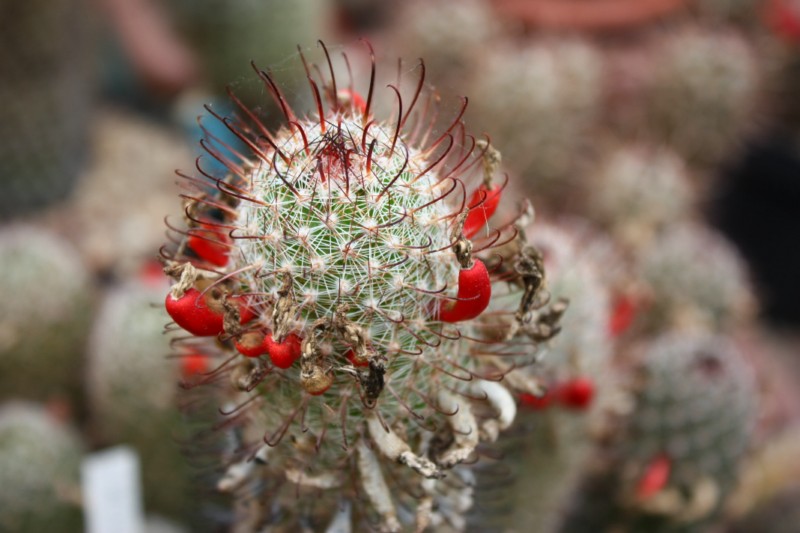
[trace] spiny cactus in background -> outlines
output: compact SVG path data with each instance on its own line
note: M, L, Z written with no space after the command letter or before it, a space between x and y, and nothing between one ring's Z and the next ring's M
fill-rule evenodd
M296 52L296 43L329 35L332 16L332 3L328 0L241 0L234 2L223 0L168 0L166 4L173 16L177 28L196 49L210 89L217 95L224 95L227 84L234 83L238 97L250 105L268 106L261 85L251 81L249 62L255 58L261 63L270 64L283 73L282 79L288 84L287 95L300 88L304 78L302 70L296 62L279 63Z
M509 44L485 49L477 60L479 64L471 77L471 93L474 97L472 115L480 128L492 132L493 141L506 158L511 168L525 177L528 189L545 198L562 198L574 187L578 164L587 153L590 129L600 108L603 77L603 59L588 43L575 40L555 40L530 44L521 49Z
M0 233L0 291L4 295L0 304L0 396L42 399L65 395L73 397L79 393L84 347L89 328L92 292L88 271L75 251L51 233L34 226L7 226Z
M659 230L672 224L688 215L692 196L687 172L683 161L668 149L638 145L623 145L609 152L597 171L588 175L589 181L584 185L592 189L586 194L587 208L592 217L606 226L615 238L629 248L635 249L647 244Z
M84 160L91 94L90 85L88 8L83 0L32 0L28 2L4 3L0 8L0 32L2 39L0 49L0 69L4 80L0 88L0 145L0 221L52 203L67 196L73 188Z
M194 335L222 341L224 362L203 381L231 383L223 426L230 432L227 467L218 487L236 492L243 527L307 525L318 529L339 519L361 530L369 524L391 531L445 521L453 525L460 507L441 503L451 501L466 503L469 490L455 473L443 479L445 472L473 457L481 442L492 441L513 422L516 408L512 392L498 381L516 367L535 362L538 343L556 334L558 313L539 312L546 304L540 291L544 273L538 251L524 242L507 262L486 270L492 248L522 238L510 216L493 230L486 222L495 210L505 181L498 177L499 154L489 145L466 134L461 120L467 103L444 131L434 132L437 95L426 93L422 68L414 92L404 96L394 86L385 92L397 103L398 113L389 121L373 116L375 65L370 46L372 76L365 93L331 79L314 79L310 73L335 72L335 66L305 66L317 111L304 117L289 107L269 72L257 73L281 108L287 125L271 132L237 99L238 117L222 117L207 108L249 147L249 155L227 158L212 137L204 143L211 155L225 162L231 173L223 178L186 177L186 231L174 231L175 245L165 249L166 271L177 280L165 302L175 323ZM516 389L532 391L535 384L523 377L514 381ZM351 509L344 519L336 510Z
M530 394L519 395L520 411L515 427L499 439L498 445L503 455L498 465L477 468L476 507L470 523L476 530L529 531L549 531L558 515L559 506L582 471L590 447L589 430L590 412L609 383L612 349L612 339L608 328L611 310L607 287L596 269L614 269L614 264L597 262L608 259L607 254L599 252L596 235L589 236L577 222L554 225L538 221L527 233L542 255L548 276L545 287L552 302L569 301L569 309L561 322L565 332L547 343L540 365L521 372L536 371L547 392L538 398ZM499 482L496 478L503 469L511 471L511 479Z
M678 332L659 337L646 349L631 390L630 406L623 408L627 402L621 403L616 419L609 421L603 452L576 494L559 530L563 533L598 530L618 530L630 532L685 532L702 531L719 516L727 497L735 486L739 468L749 444L754 424L757 400L751 371L734 345L726 338Z
M693 29L672 35L657 47L654 60L655 70L646 90L648 131L654 136L656 141L667 144L679 152L691 163L708 164L716 163L730 152L752 121L754 102L759 76L753 53L748 43L735 34L704 31Z
M487 42L491 42L502 33L502 27L489 4L481 0L418 0L403 3L402 9L395 15L396 19L389 36L390 48L401 51L403 57L412 58L424 57L435 85L442 90L456 91L463 85L463 77L472 71L475 59L486 47Z
M176 395L180 378L178 359L168 360L171 336L164 335L162 329L169 316L159 304L168 285L160 270L154 275L132 280L109 291L100 307L92 330L89 347L87 388L90 397L92 429L103 444L127 444L136 448L141 460L145 509L183 519L189 508L191 494L188 467L176 444L181 432L181 419L178 413Z
M69 533L81 530L81 510L76 502L80 495L79 468L82 447L76 433L51 417L44 409L35 404L11 402L0 406L0 530L24 533L35 533L45 531L57 533Z
M702 226L688 223L671 226L648 245L638 250L634 271L650 291L647 309L640 314L640 320L637 326L649 331L661 331L675 325L706 328L720 332L751 317L754 309L754 301L747 278L745 268L739 256L721 236Z

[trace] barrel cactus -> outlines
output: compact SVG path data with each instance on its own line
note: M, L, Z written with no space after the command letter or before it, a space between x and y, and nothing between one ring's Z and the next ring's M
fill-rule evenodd
M446 521L452 525L468 502L469 487L459 465L475 457L480 443L492 440L513 422L516 408L511 391L499 378L535 361L538 343L555 336L559 314L540 312L546 305L540 290L544 274L540 253L525 242L508 262L488 268L493 247L522 238L512 216L492 227L488 223L506 181L498 176L499 154L489 143L466 135L460 120L467 103L444 130L433 132L435 97L424 92L424 68L408 95L391 86L385 93L394 98L398 111L390 121L373 116L374 83L357 88L332 77L321 80L319 73L337 70L323 62L321 69L306 66L316 111L303 116L289 107L269 72L257 72L281 108L287 125L270 132L244 104L237 117L224 117L209 109L249 147L249 155L227 159L211 137L205 143L211 155L225 160L231 173L223 177L187 177L186 228L175 227L174 244L165 248L165 270L176 279L165 305L176 324L198 338L217 338L224 363L209 372L207 381L231 383L221 426L231 433L224 453L227 467L218 487L236 493L241 520L254 526L304 524L317 528L341 520L359 529L371 524L385 531ZM532 381L522 376L512 388L533 389ZM519 212L531 213L530 203Z
M0 407L0 488L0 530L30 533L42 531L65 532L79 531L81 527L81 511L76 502L80 495L79 478L79 469L82 447L76 432L51 417L44 408L32 403L12 402Z
M89 327L92 296L92 288L88 271L75 250L50 232L31 226L8 226L0 232L0 288L4 295L0 310L0 396L46 399L56 396L73 397L79 394L83 354Z
M737 348L727 339L711 335L674 332L656 339L646 350L631 388L630 408L619 409L616 419L609 423L604 450L592 472L576 494L560 528L561 532L584 531L591 529L660 532L680 532L703 531L719 516L731 491L735 488L739 470L752 436L756 410L756 395L752 373Z

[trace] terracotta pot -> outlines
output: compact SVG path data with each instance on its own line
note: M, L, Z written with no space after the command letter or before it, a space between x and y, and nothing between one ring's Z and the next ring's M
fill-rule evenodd
M501 14L518 19L527 25L552 29L590 31L610 31L643 25L683 10L692 0L492 0L495 7Z

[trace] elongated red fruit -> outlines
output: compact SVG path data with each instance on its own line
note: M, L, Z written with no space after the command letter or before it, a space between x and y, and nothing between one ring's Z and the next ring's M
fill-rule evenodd
M271 360L275 366L282 369L289 369L301 355L301 340L296 334L289 334L283 341L279 343L274 340L271 334L267 334L264 339L264 344Z
M340 101L351 106L362 115L366 112L366 103L361 94L348 88L345 88L338 91L338 97Z
M493 186L487 189L486 185L481 185L474 193L468 205L470 210L464 223L463 230L464 237L470 238L477 234L481 229L485 228L489 220L496 210L500 201L502 190L500 186Z
M356 357L354 350L350 349L345 353L346 359L355 367L368 367L369 363L365 361L359 361Z
M491 284L488 272L483 262L476 258L470 268L462 268L459 272L457 300L442 303L439 308L438 319L444 322L452 323L472 319L480 315L488 306L491 296Z
M264 333L259 331L252 331L241 334L235 342L235 347L239 353L248 357L258 357L266 353L267 349L265 342L266 337Z
M187 244L200 258L209 263L222 267L227 265L229 258L228 256L229 252L230 236L221 228L209 223L201 223L199 228L190 229Z
M166 309L171 318L182 328L196 336L210 336L217 335L223 331L223 314L211 309L208 304L208 295L203 295L196 289L190 288L178 299L174 298L172 293L168 293L165 302Z
M638 499L643 500L648 498L657 493L666 486L671 472L671 460L664 454L660 454L647 465L644 472L637 485L635 494Z
M214 299L216 294L213 290L204 295L194 288L190 288L179 298L174 298L171 292L167 294L165 301L165 308L172 319L182 328L196 336L214 336L223 332L223 317L221 297ZM244 324L255 318L255 312L250 307L243 296L230 297L228 301L237 302L240 314L240 323Z
M548 391L543 396L538 396L528 393L523 393L519 395L520 404L525 407L534 410L543 410L548 408L551 406L553 399L553 394Z

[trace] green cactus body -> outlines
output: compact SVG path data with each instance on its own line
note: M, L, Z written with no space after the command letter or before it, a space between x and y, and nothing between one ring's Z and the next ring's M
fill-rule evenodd
M3 297L0 307L0 374L2 382L0 397L21 397L35 399L44 399L58 396L75 397L79 394L84 345L88 335L92 290L88 272L77 253L68 245L50 233L30 226L9 226L0 233L0 287Z
M742 322L752 314L753 300L743 264L737 254L720 236L701 226L692 224L682 224L671 227L638 252L635 267L637 274L651 290L650 305L643 313L639 325L648 331L657 331L677 325L709 328L715 331L723 331L735 324Z
M588 210L596 220L602 222L617 239L628 247L635 249L647 244L660 229L686 216L689 212L692 194L687 173L683 161L668 149L650 147L642 145L625 145L611 152L607 157L596 174L592 174L592 194L587 194Z
M81 509L67 499L79 493L79 467L82 447L75 432L51 418L44 409L34 404L11 402L0 407L0 508L0 530L24 533L35 533L45 531L57 533L79 531L81 527Z
M403 110L389 122L372 116L374 89L371 82L363 99L355 89L322 79L309 84L317 99L317 113L302 118L284 106L286 126L270 133L242 106L240 119L226 123L251 146L252 154L228 165L233 173L222 180L187 181L194 188L188 208L189 226L176 251L167 258L167 271L178 280L165 301L176 323L199 336L218 336L225 344L224 365L211 375L226 376L232 384L228 397L227 469L218 486L236 494L241 529L307 523L316 528L340 520L360 529L369 526L385 530L448 524L458 530L464 527L463 513L471 500L468 469L459 467L443 480L444 473L474 456L479 443L492 440L512 423L517 408L509 388L496 380L513 370L512 362L535 359L537 344L528 334L539 287L531 280L544 274L534 264L526 275L511 263L496 266L489 260L492 246L521 239L511 224L490 230L488 192L502 190L496 175L499 153L459 132L460 113L444 132L432 132L437 117L421 80L415 93L398 96ZM283 96L266 72L260 74L280 103ZM534 300L520 304L527 287ZM209 152L219 155L212 138Z
M92 409L92 427L98 439L105 444L127 444L133 446L140 455L145 506L146 510L184 519L191 507L190 471L177 443L183 426L177 407L176 396L179 376L177 359L168 360L171 337L161 331L169 316L158 305L167 286L165 279L150 281L135 280L112 289L99 309L90 340L88 364L88 387Z
M572 503L560 530L564 532L585 531L589 524L595 529L605 530L620 528L625 531L672 532L702 531L718 517L728 496L735 487L739 469L750 442L756 413L756 394L750 370L733 344L728 339L702 334L688 334L678 332L659 337L646 349L632 395L632 412L612 424L609 443Z
M603 74L603 58L587 43L577 40L557 40L532 43L521 50L509 44L484 50L471 79L471 91L474 96L473 116L479 127L492 131L492 139L503 153L512 169L525 176L531 190L548 198L562 199L574 185L579 163L588 155L589 135L601 105Z
M752 52L745 41L735 35L690 30L679 33L666 40L656 54L656 70L647 91L649 127L659 142L668 144L692 163L714 164L727 155L741 137L751 120L758 83L758 71Z

